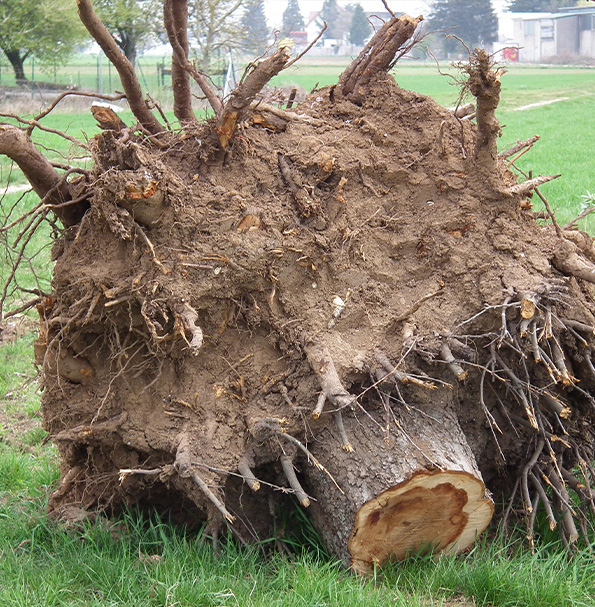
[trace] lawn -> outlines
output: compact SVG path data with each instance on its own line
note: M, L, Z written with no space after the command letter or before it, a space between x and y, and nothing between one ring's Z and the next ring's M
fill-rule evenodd
M20 339L0 346L0 605L13 606L216 606L289 606L374 605L467 607L488 605L526 607L592 606L595 593L595 557L586 549L569 558L545 529L536 553L529 551L520 532L508 537L496 529L468 555L453 557L426 557L390 567L368 580L355 579L323 553L311 528L294 511L288 514L286 524L300 527L300 540L287 537L293 556L271 554L267 544L242 551L230 542L217 560L208 541L203 542L200 533L176 529L165 522L131 511L113 524L102 518L68 530L55 525L45 514L48 494L58 478L56 454L40 426L38 374L32 363L32 332L27 330ZM541 140L516 163L524 172L536 174L562 174L561 178L542 187L562 225L574 217L587 203L595 204L595 172L590 165L595 154L595 70L582 68L512 66L503 78L502 102L498 114L503 128L501 148L539 133ZM459 93L451 77L439 74L434 64L399 63L394 75L401 86L431 95L444 106L455 106ZM16 275L17 284L29 289L47 285L51 274L49 227L35 236L23 253L29 261ZM308 89L334 83L343 66L339 61L322 65L311 59L290 69L275 80L278 86L298 85ZM89 112L55 112L42 122L84 141L99 130ZM87 156L87 151L53 134L37 131L36 140L59 163L70 156ZM36 204L35 196L16 192L3 195L2 216ZM24 184L24 176L4 157L0 157L1 186ZM3 251L0 260L0 283L5 283L15 254ZM0 237L10 243L24 238L14 229ZM595 234L595 217L584 220L581 226ZM129 124L133 118L126 111L120 115ZM456 72L444 66L441 70L456 76ZM158 100L159 89L152 91Z

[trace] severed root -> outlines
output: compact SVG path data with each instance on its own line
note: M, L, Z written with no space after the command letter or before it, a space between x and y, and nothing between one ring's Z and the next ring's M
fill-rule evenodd
M512 186L509 190L511 194L525 195L529 194L533 190L543 184L558 178L562 175L559 174L557 175L541 175L532 179L530 179L522 183Z
M380 352L376 352L375 355L376 359L386 372L382 379L390 379L395 382L405 383L409 383L432 390L436 389L436 385L432 382L428 380L420 379L412 375L398 371L388 358L387 356Z
M260 489L260 483L252 472L251 468L254 464L252 456L246 453L238 463L238 470L240 474L251 489L256 492Z
M306 345L305 349L309 363L318 377L322 388L322 391L312 415L313 419L318 419L322 413L325 402L328 400L336 407L340 409L352 405L357 397L349 393L343 386L340 379L330 354L325 346L315 343Z
M524 141L518 140L514 145L507 149L500 152L499 157L502 159L507 159L521 151L527 148L531 148L535 142L539 140L539 135L536 135Z
M224 505L215 495L208 487L206 483L200 478L196 472L193 472L191 475L192 480L198 485L205 495L212 503L215 507L221 514L229 523L233 523L235 521L235 517L228 512Z
M344 495L344 492L333 477L328 470L311 452L300 440L290 434L286 433L276 422L272 423L265 419L258 421L254 427L253 433L258 436L264 432L264 435L269 434L275 435L279 438L284 440L297 447L307 456L309 462L313 464L315 468L326 474L341 494Z
M370 40L358 56L341 75L337 88L339 94L354 103L360 105L364 102L367 92L367 87L376 74L383 71L387 71L392 67L397 53L407 48L407 44L414 35L418 24L422 21L423 17L413 18L404 15L400 17L394 17L387 21L383 26Z
M190 442L187 436L183 435L179 441L175 460L174 467L178 474L182 478L189 478L200 488L202 492L209 501L223 517L226 520L230 523L235 522L235 517L227 510L225 506L207 485L203 479L197 474L192 463L191 456Z
M355 451L347 436L344 425L341 411L337 410L334 414L336 424L342 443L342 447L345 452L352 453Z
M225 103L215 129L218 136L221 148L225 150L235 131L236 126L255 98L267 83L284 68L289 59L289 52L287 47L282 47L272 55L255 66L245 79L231 94L229 100Z
M192 339L188 344L193 355L197 355L203 343L203 333L201 328L196 323L198 318L198 314L187 302L183 302L177 307L176 312L183 325L183 328L188 330L192 335ZM184 331L182 331L182 335L184 335Z
M454 357L450 348L447 343L443 343L441 350L441 357L447 364L450 370L455 374L456 378L460 381L464 381L468 376L468 372L463 369L456 361Z
M554 264L556 268L564 273L586 281L591 283L595 283L595 265L580 255L575 251L569 252L563 248L556 256L554 260Z
M492 57L483 49L477 49L469 55L469 64L460 67L469 75L465 86L477 100L476 118L477 126L475 149L475 159L478 166L488 175L497 175L497 165L498 161L497 140L501 131L500 126L495 114L500 98L501 85L500 78L503 72L501 69L494 69L494 63Z
M311 503L310 499L303 489L295 473L292 458L287 455L281 455L280 460L285 475L300 504L305 508L309 507Z

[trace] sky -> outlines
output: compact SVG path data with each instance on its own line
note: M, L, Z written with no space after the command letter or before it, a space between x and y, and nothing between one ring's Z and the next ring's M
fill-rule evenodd
M421 14L425 16L429 15L431 4L431 0L387 0L387 3L391 10L398 13L402 12L415 17ZM287 5L287 0L265 0L265 8L268 27L279 28L282 21L282 15ZM360 3L366 12L371 12L375 11L384 12L385 10L382 0L338 0L339 6L346 6L347 4ZM299 0L299 4L306 21L311 12L320 11L324 0ZM503 11L509 0L493 0L492 3L497 12Z

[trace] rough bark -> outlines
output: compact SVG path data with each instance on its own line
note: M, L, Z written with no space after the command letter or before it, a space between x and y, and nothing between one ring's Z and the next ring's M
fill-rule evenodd
M98 18L94 11L90 0L77 0L79 15L86 28L102 49L106 56L117 70L129 104L133 113L143 127L152 134L156 134L164 130L151 112L143 98L142 90L132 64L126 57L102 22Z
M282 47L269 57L256 65L245 78L243 82L233 91L223 108L215 129L219 137L219 142L222 148L226 148L235 131L237 125L246 112L250 105L268 82L284 68L289 59L289 52L286 47Z
M371 38L358 57L341 75L337 87L339 94L360 105L364 101L367 88L370 82L377 74L388 71L397 54L413 36L418 25L422 21L422 17L412 18L405 15L400 17L393 17Z
M11 64L14 71L16 83L20 85L28 83L24 70L24 63L25 57L23 57L20 50L3 49L4 53Z
M186 67L189 63L188 59L189 47L187 31L188 21L188 9L187 0L165 0L164 5L164 21L169 41L173 51L172 56L172 84L174 91L174 114L182 124L196 121L192 106L192 96L188 71Z
M344 562L359 573L367 573L391 560L401 560L412 554L433 550L458 552L468 547L489 523L493 512L493 504L486 492L472 452L454 414L438 406L416 411L401 410L387 425L383 409L368 411L368 415L343 414L345 431L353 447L351 452L337 450L340 438L337 428L330 423L320 434L311 449L314 456L325 462L330 477L313 467L304 467L306 489L315 499L311 507L312 516L326 543ZM340 479L337 486L329 479Z
M15 126L3 124L0 128L0 153L10 157L20 168L36 193L63 223L66 227L77 224L89 207L87 201L80 201L72 203L72 199L68 183L37 148L23 130Z

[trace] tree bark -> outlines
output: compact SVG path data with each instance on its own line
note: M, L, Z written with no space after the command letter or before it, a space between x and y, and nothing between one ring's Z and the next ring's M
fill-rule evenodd
M97 16L94 11L90 0L77 0L79 15L83 23L89 32L97 42L118 72L131 109L133 113L143 127L152 134L156 134L165 130L152 114L144 100L141 88L133 66L123 53L107 29Z
M164 5L164 21L168 37L173 50L172 57L172 81L174 101L174 114L182 124L196 121L192 106L192 95L187 67L189 63L188 59L189 47L187 34L188 16L187 0L165 0Z
M72 204L68 204L71 199L70 189L67 183L59 174L51 164L35 146L29 137L20 128L10 125L0 125L0 154L4 154L12 159L20 168L36 193L41 199L45 199L45 204L52 207L55 214L66 227L77 224L89 207L88 201Z
M13 68L15 75L15 80L17 85L21 85L29 82L25 75L24 68L24 62L25 58L21 54L20 50L5 50L3 49L6 56L10 63Z
M329 475L311 466L304 467L306 491L315 499L310 508L312 516L326 543L346 564L359 573L366 573L390 560L400 561L410 554L431 550L459 552L471 545L488 524L493 514L493 503L486 493L474 456L454 414L438 406L434 409L399 411L397 423L387 422L381 409L343 414L344 431L353 450L336 448L344 441L337 426L329 424L310 447L312 454L326 465Z

